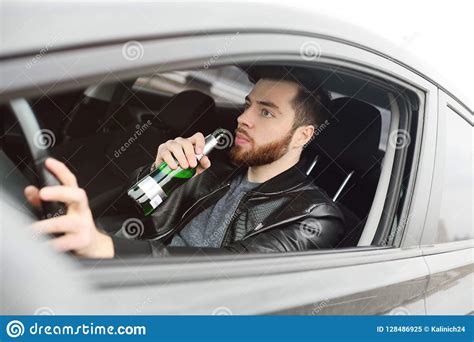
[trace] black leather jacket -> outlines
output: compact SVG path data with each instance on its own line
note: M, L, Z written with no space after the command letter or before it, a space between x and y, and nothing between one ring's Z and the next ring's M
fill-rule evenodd
M183 247L167 246L174 234L179 231L198 214L218 201L229 188L231 180L239 174L247 170L243 167L236 167L230 163L213 161L212 167L188 181L171 195L145 222L145 228L138 240L126 239L123 231L119 231L113 238L116 256L133 255L154 255L159 256L202 253L236 253L251 252L258 253L303 251L324 248L334 248L342 240L344 232L344 217L337 205L328 197L324 191L314 185L306 178L304 170L304 160L284 172L261 184L245 195L234 213L230 213L228 222L222 222L228 226L221 248ZM252 220L244 220L251 227L237 227L238 215L248 215ZM245 229L245 235L239 240L235 240L235 231ZM145 174L150 169L147 167L138 172L137 179Z

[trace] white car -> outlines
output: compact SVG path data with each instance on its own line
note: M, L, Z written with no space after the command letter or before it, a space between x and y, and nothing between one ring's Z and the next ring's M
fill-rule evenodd
M353 315L394 314L473 314L473 204L472 141L473 107L448 84L440 84L434 71L376 36L338 20L272 5L252 5L252 16L248 10L249 4L180 2L172 3L100 3L12 2L2 4L2 45L0 53L0 124L2 135L0 148L1 190L1 314L8 315L41 313L72 314L349 314ZM308 152L321 158L307 171L353 218L345 243L334 249L298 253L220 256L200 255L164 258L96 260L81 260L51 251L42 236L35 236L27 226L38 218L23 198L23 187L38 180L50 184L41 162L48 153L70 165L88 194L97 222L115 215L119 227L136 216L114 205L129 184L129 172L154 158L157 144L188 129L210 129L218 125L231 129L250 85L245 70L263 65L281 65L304 68L315 74L332 97L345 130L326 136L326 146L338 147L334 155L316 147Z

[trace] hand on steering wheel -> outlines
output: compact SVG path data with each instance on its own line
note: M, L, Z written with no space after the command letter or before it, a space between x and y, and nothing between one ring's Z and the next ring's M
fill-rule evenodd
M94 222L85 191L78 187L76 178L64 164L49 157L48 150L38 145L34 138L40 130L36 117L27 101L21 98L9 101L11 109L22 129L25 140L30 152L35 170L38 176L41 189L31 186L25 188L25 195L29 202L38 209L42 210L44 220L39 221L33 224L33 229L46 234L52 234L54 238L50 242L57 251L70 251L79 256L94 258L111 258L115 254L111 238L107 235L98 231ZM65 204L66 208L61 204Z
M35 223L31 226L34 230L44 234L62 234L50 241L54 249L61 252L70 251L81 257L96 258L111 258L114 254L113 244L111 238L107 235L98 231L95 225L89 206L86 192L78 186L76 178L72 172L61 162L52 158L48 158L45 162L46 167L63 185L47 186L40 189L33 186L26 187L24 192L27 199L32 205L38 208L42 202L63 202L66 206L66 214L42 220Z

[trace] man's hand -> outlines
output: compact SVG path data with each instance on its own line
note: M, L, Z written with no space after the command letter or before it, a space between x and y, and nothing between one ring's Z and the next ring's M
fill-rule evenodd
M209 159L207 156L203 156L198 164L196 156L202 153L205 145L205 139L202 133L197 133L188 138L179 137L173 140L169 140L159 146L154 166L157 167L164 161L173 170L179 167L176 161L177 161L182 169L193 168L197 166L196 170L196 174L198 174L209 168L211 164Z
M51 240L50 242L55 250L63 252L66 251L71 251L78 256L90 258L112 258L114 254L112 239L107 235L98 231L95 225L88 203L87 195L84 190L78 187L76 178L64 164L52 158L48 158L45 163L46 167L54 174L63 185L59 186L55 186L45 187L40 190L33 186L26 187L24 192L27 199L33 206L40 207L42 201L57 201L65 203L67 207L67 214L39 221L33 224L32 228L37 231L44 234L65 234Z

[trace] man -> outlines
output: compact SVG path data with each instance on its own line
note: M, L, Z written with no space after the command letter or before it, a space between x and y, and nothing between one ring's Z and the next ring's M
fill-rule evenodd
M80 257L103 258L131 255L166 255L202 251L209 252L280 252L301 251L323 248L335 248L343 236L344 219L341 212L325 193L306 179L302 151L311 140L318 125L329 118L329 98L307 75L295 69L290 73L284 68L255 68L251 75L256 84L246 99L245 111L238 117L234 145L230 152L230 162L218 161L212 165L209 157L202 158L199 163L197 175L174 192L153 214L139 240L127 239L126 225L116 236L109 236L97 228L91 213L85 192L78 187L75 177L61 162L51 159L46 160L46 166L62 182L63 186L47 187L40 190L31 186L25 188L25 195L32 204L38 206L41 201L62 201L68 206L66 215L37 222L32 227L44 233L65 233L51 241L54 248L60 251L71 251ZM204 138L200 132L189 138L177 138L160 145L154 165L165 161L173 169L179 165L183 168L197 167L196 154L202 153ZM139 178L149 171L149 165L138 174Z

